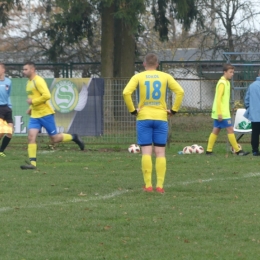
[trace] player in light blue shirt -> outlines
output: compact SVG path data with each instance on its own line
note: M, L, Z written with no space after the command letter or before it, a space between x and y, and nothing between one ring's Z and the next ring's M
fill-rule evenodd
M8 125L13 129L13 128L12 107L10 98L12 85L10 79L5 76L5 65L2 63L0 63L0 119L2 124L3 124L3 120L7 122ZM0 140L4 135L0 149L0 157L6 157L4 151L8 145L12 137L12 133L7 133L1 130L0 133Z
M260 125L260 109L259 105L260 97L260 71L259 69L258 75L253 83L250 84L247 90L244 102L246 109L247 109L244 115L247 119L251 121L252 128L251 143L252 150L253 154L253 156L260 156L259 145Z

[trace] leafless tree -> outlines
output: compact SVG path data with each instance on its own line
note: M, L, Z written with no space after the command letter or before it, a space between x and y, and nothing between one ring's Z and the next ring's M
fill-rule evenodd
M258 21L260 17L260 2L252 0L245 1L243 0L220 0L216 1L212 0L199 0L199 5L204 21L204 28L196 32L200 41L200 45L202 49L213 49L215 54L218 50L232 52L237 52L258 51L258 47L255 40L258 38L259 25ZM237 55L234 55L230 58L237 59Z

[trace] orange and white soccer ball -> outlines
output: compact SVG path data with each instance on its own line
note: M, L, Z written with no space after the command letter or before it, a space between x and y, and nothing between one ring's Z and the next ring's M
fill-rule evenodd
M129 153L140 153L140 147L136 144L131 144L128 148Z
M191 146L185 146L183 149L183 154L192 154L193 152L193 150Z
M236 153L233 147L231 145L230 149L233 154L235 154ZM242 149L242 147L239 143L238 146L241 151Z
M201 154L204 153L204 148L202 146L198 145L193 149L193 153Z

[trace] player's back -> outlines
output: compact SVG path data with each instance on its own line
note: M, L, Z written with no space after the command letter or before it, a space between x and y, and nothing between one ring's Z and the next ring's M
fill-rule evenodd
M138 107L140 108L140 112L138 114L138 120L146 119L150 119L167 120L167 111L166 113L167 106L166 102L167 98L167 87L171 84L174 79L168 74L160 71L154 70L147 70L136 75L138 82L137 93L136 91L137 97Z
M131 98L132 93L136 90L136 94L138 106L138 110L137 120L143 120L147 119L167 121L167 106L166 102L167 98L167 88L174 92L176 97L172 109L177 112L180 106L184 93L183 89L173 77L169 74L160 71L154 70L147 70L133 76L128 83L123 92L124 99L128 108L129 112L133 112L135 108L133 102Z

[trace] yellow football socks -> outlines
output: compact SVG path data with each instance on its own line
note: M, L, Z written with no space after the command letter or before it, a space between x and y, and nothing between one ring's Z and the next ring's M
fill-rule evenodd
M62 134L63 136L63 138L62 142L65 142L72 141L73 138L71 134Z
M212 152L213 148L218 136L213 133L211 133L209 137L207 148L208 153L209 152Z
M147 188L152 186L152 159L150 155L143 155L142 158L142 169L144 181L145 183L145 187Z
M232 134L228 134L228 139L232 147L234 148L235 152L238 152L240 149L236 140L235 134L233 132Z
M164 157L157 157L156 160L155 169L156 167L157 182L156 187L163 188L164 180L165 180L166 168L166 158Z
M35 166L36 166L36 157L37 149L37 145L36 143L34 144L28 144L28 154L30 161L31 164Z

